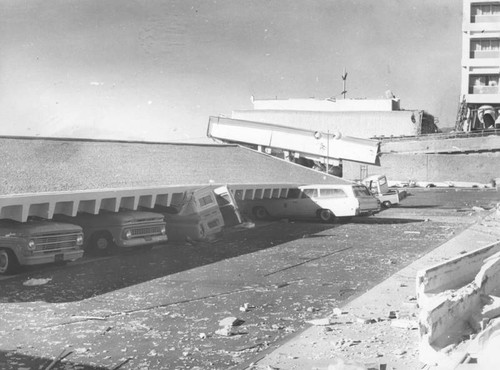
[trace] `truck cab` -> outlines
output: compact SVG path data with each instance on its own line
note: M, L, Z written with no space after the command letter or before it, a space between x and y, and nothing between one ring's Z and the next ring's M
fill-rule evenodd
M372 175L362 180L361 183L367 187L373 195L377 197L380 200L381 204L384 208L389 208L400 203L407 195L405 190L389 189L388 183L387 179L385 175Z
M8 219L4 219L0 220L0 274L11 274L17 272L20 266L73 261L82 257L84 252L82 248L83 240L82 227L72 224L56 222L34 217L30 217L26 222L20 222Z

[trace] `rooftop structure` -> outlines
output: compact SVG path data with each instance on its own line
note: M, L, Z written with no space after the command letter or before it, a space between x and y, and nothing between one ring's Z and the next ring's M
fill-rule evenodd
M395 98L374 100L364 99L325 99L323 100L310 98L308 99L277 99L257 100L251 99L255 110L286 110L305 111L328 112L351 111L391 111L400 110L400 100Z

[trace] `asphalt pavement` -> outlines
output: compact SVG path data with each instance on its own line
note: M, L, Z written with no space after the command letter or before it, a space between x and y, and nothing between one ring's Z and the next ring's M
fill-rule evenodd
M417 271L500 240L500 217L496 211L479 211L469 215L476 220L471 226L430 253L412 263L373 288L345 305L335 309L324 317L311 322L311 326L294 338L271 352L263 354L244 367L248 369L316 369L340 370L389 369L415 370L424 368L424 364L418 360L418 311L415 294L415 281Z
M52 266L28 269L21 274L1 281L0 308L0 369L44 369L63 349L72 353L53 369L111 369L121 364L119 369L187 369L300 368L328 367L336 359L385 362L406 370L417 361L410 339L416 335L416 330L394 331L386 317L393 310L400 318L412 316L415 273L402 268L425 255L441 260L438 246L449 240L458 238L457 233L478 220L482 212L479 206L490 208L498 199L496 191L479 191L431 190L409 197L401 207L387 210L374 217L356 219L351 222L332 225L291 220L263 223L252 229L232 230L221 241L211 244L159 246L149 253L129 253L101 259L84 259L66 267ZM466 246L471 249L494 229L479 222L467 230L478 228L478 236ZM233 316L239 321L227 335L219 334L220 322ZM340 310L345 313L335 316L331 325L312 325ZM393 284L387 288L372 287L391 276ZM41 286L25 286L26 281L39 279ZM301 351L292 343L300 343Z

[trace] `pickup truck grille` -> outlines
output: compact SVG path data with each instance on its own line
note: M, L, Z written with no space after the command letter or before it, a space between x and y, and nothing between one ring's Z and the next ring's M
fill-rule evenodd
M132 238L139 238L147 236L151 236L162 235L162 231L163 225L159 224L161 225L154 225L137 227L133 227L130 229L132 236Z
M32 239L35 243L36 247L36 251L44 251L66 249L74 248L78 245L76 244L77 238L80 233L74 232L74 233L42 235L32 237Z

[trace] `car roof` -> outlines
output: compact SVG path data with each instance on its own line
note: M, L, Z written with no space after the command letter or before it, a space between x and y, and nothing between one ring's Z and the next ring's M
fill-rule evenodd
M351 184L347 184L343 185L339 184L338 185L332 184L325 184L307 185L299 186L299 189L331 189L346 188L351 187L358 184L353 183Z

